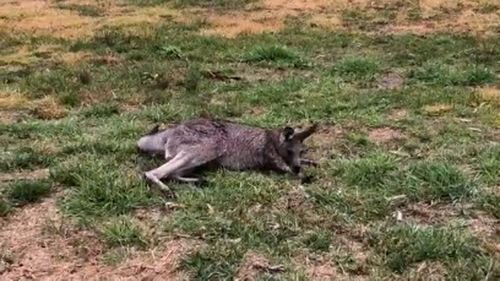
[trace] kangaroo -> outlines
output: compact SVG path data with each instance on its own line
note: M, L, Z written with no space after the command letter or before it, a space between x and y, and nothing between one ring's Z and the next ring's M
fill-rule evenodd
M154 127L149 133L140 138L137 144L139 151L154 155L163 155L166 163L157 168L144 173L145 179L157 185L164 192L174 195L170 189L160 180L166 178L176 179L185 182L199 182L200 178L186 177L196 168L207 166L215 166L233 170L247 170L251 169L270 170L282 173L287 173L302 178L301 167L304 164L314 165L316 162L302 157L306 149L303 141L316 131L317 123L299 132L288 126L281 129L267 129L248 126L228 121L203 118L198 118L181 123L169 129L160 130L159 126Z

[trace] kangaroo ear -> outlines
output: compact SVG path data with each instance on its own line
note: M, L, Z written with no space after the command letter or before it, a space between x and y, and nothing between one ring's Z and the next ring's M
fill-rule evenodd
M306 129L296 134L295 133L295 138L296 138L301 141L303 141L311 135L317 130L319 124L315 123L313 125Z
M292 128L288 126L282 130L281 137L282 141L286 141L291 140L294 136L295 130Z

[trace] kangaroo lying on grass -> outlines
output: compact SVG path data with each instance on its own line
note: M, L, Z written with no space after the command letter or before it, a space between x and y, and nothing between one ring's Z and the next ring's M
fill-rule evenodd
M164 178L170 178L185 182L199 182L201 179L186 177L196 168L207 166L215 166L235 170L245 170L252 169L271 170L283 173L287 173L302 178L301 168L302 164L315 165L314 161L302 158L305 148L303 141L311 135L317 128L316 124L304 130L297 132L291 127L272 130L247 126L227 121L200 118L184 122L172 128L161 131L157 125L153 130L138 141L138 147L140 151L153 155L164 155L167 162L156 169L145 172L145 178L151 182L157 184L163 192L174 195L170 189L160 180Z

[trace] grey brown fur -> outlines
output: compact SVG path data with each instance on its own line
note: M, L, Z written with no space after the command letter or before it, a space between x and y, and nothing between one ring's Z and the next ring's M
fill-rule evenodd
M181 123L174 127L162 131L157 127L138 141L138 146L141 151L151 154L164 155L167 162L158 168L146 172L145 177L159 186L162 190L171 192L169 188L159 180L166 178L171 178L194 183L198 178L187 178L186 175L191 173L194 169L208 165L213 165L233 170L264 169L301 176L301 165L305 163L311 164L312 161L300 158L305 149L303 141L316 130L316 124L298 133L290 127L275 130L252 127L227 121L200 118Z

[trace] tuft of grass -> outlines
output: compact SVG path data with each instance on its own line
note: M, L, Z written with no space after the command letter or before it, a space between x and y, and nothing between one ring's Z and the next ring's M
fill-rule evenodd
M124 247L118 247L109 250L105 252L102 258L104 264L111 266L116 266L118 265L127 259L128 255L127 249Z
M53 176L64 182L71 183L74 189L70 196L66 197L63 203L64 209L69 213L82 219L124 214L138 207L151 205L157 202L158 197L153 197L145 183L138 173L132 172L118 163L108 163L101 161L99 156L86 157L83 156L78 164L80 168L75 171L69 171L71 175L65 177L62 173L66 170L60 170ZM108 160L113 162L113 158Z
M478 66L452 67L441 62L431 62L425 64L421 67L416 68L411 70L409 74L409 78L417 81L435 85L448 86L476 86L488 84L494 82L496 78L494 72L489 68L482 66Z
M500 145L489 147L480 153L479 158L479 168L480 176L485 179L487 183L492 185L496 184L500 184L500 175L499 171L500 163Z
M455 166L448 163L442 163L432 162L428 163L424 162L420 162L409 166L409 175L405 176L407 178L406 183L407 188L411 189L409 192L420 199L429 200L458 200L471 197L476 194L477 188L477 184L469 179L457 168Z
M500 196L487 192L483 192L479 197L476 203L476 204L479 208L484 210L486 211L498 219L500 219Z
M337 74L348 79L352 79L356 80L363 79L373 79L378 72L379 72L381 68L379 63L375 60L371 58L361 57L349 57L343 59L334 65L332 72L333 74Z
M177 46L173 45L167 45L159 48L159 51L162 56L169 58L181 58L183 57L181 49Z
M46 181L18 181L11 184L7 187L7 198L12 202L17 205L21 206L30 203L36 202L50 193L52 189L52 184Z
M416 225L399 225L390 228L382 233L380 233L375 245L379 252L386 266L396 272L401 273L410 266L417 263L425 261L456 261L462 259L473 259L478 258L481 254L477 239L462 231L441 227L424 227Z
M183 260L182 267L193 273L194 280L233 280L236 276L237 264L237 260L241 259L242 255L236 251L230 251L224 252L225 248L221 247L216 252L209 249L198 251Z
M288 65L295 67L303 67L308 64L303 60L299 54L285 46L277 45L258 45L253 47L243 56L243 60L247 62L269 62Z
M119 105L116 103L111 102L109 103L101 103L90 106L90 107L83 110L83 116L88 117L86 118L95 117L100 118L104 117L108 117L119 113Z
M192 95L196 94L199 87L199 85L202 79L202 75L200 71L199 66L195 64L190 64L186 72L186 74L184 82L184 86L187 92L187 93Z
M49 95L67 94L77 90L79 87L74 79L74 75L72 72L65 69L49 69L47 70L38 72L31 74L24 79L22 83L21 88L27 93L29 93L28 96L34 98L40 98Z
M52 163L53 159L50 155L47 155L39 151L35 151L32 147L22 147L13 153L7 154L0 162L0 171L10 171L20 169L34 169L40 167L46 167Z
M377 153L348 162L341 168L342 170L344 180L350 185L365 188L377 188L383 185L393 174L397 169L397 163L389 155Z
M80 103L80 97L78 93L76 92L71 92L67 93L64 93L60 95L59 100L63 105L74 106L72 107L79 105Z
M137 246L142 248L148 245L148 241L141 232L139 228L135 225L128 219L124 218L119 218L105 225L101 232L104 239L107 244L112 247L133 246Z
M4 200L0 198L0 217L2 217L6 216L12 212L12 207L9 203Z

